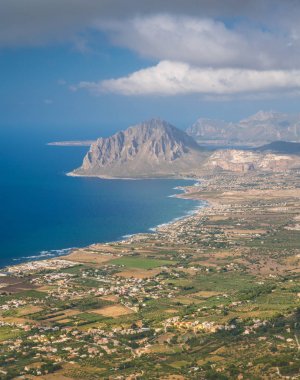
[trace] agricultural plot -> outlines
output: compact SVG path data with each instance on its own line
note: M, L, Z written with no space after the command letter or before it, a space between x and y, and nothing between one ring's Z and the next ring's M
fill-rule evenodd
M128 268L153 269L159 267L173 265L174 265L178 262L174 261L168 260L150 259L146 257L123 257L121 258L115 259L111 261L111 263L117 265L124 266Z

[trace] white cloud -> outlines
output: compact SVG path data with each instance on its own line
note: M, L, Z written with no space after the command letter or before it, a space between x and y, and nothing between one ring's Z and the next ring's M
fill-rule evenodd
M82 52L86 52L97 31L108 33L116 44L129 48L144 56L162 60L181 61L196 65L219 67L278 68L300 68L300 26L299 22L300 12L300 2L296 0L253 0L249 1L233 0L163 0L142 1L138 0L25 0L0 0L0 47L39 45L54 43L69 42Z
M166 14L135 18L126 22L120 21L101 23L99 27L111 34L112 41L116 44L129 48L143 56L163 60L181 61L201 66L224 67L243 67L260 69L277 68L289 68L300 67L300 58L299 54L300 40L296 38L295 31L280 30L279 28L272 30L251 25L243 26L241 24L226 26L224 22L218 21L212 19L170 15Z
M81 82L72 89L86 89L95 94L106 92L110 92L125 95L183 95L187 94L220 95L232 95L243 94L276 92L281 91L294 91L300 88L300 70L259 70L227 68L223 69L216 69L193 67L186 63L166 61L162 61L158 65L137 71L125 77L97 82Z

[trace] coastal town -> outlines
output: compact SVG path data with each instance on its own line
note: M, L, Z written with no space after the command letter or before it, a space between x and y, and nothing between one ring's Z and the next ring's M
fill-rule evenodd
M232 173L206 176L195 185L185 188L181 197L205 201L205 206L200 208L192 215L160 227L154 233L134 235L122 241L88 246L61 257L29 262L3 268L0 278L0 379L7 379L167 379L269 379L296 378L300 368L299 350L300 330L300 227L300 211L299 170L262 176L257 174L237 175Z

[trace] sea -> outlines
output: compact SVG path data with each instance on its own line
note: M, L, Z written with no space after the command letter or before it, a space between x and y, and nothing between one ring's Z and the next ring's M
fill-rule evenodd
M191 185L194 181L160 179L138 180L106 180L95 178L71 177L65 174L80 165L88 147L76 147L48 146L47 143L55 138L53 134L40 131L29 132L25 128L0 130L0 267L19 263L29 260L49 258L65 254L74 248L88 245L93 243L115 241L136 233L152 232L158 226L186 216L203 206L202 202L177 198L173 195L182 192L178 187Z

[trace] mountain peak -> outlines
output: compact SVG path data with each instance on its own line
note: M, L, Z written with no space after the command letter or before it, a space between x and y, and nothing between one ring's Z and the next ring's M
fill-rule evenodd
M78 169L73 174L82 175L102 176L111 177L145 177L170 176L175 175L180 167L180 172L189 170L197 155L197 163L204 153L195 141L183 131L163 120L158 118L154 118L130 127L127 130L119 132L107 138L99 138L91 147L84 159L82 166Z
M284 114L273 110L267 111L260 110L260 111L241 121L242 122L256 121L260 122L269 121L275 119L281 118L286 116L288 116Z
M177 130L177 128L171 125L171 124L164 120L160 118L152 118L148 120L147 120L135 125L128 128L128 130L141 130L139 131L146 130L151 131L155 130L168 131L172 131Z

